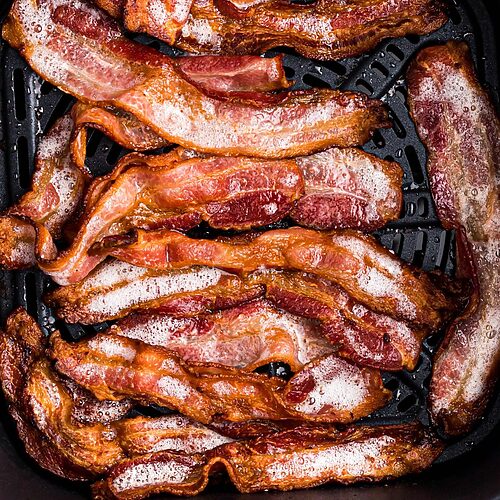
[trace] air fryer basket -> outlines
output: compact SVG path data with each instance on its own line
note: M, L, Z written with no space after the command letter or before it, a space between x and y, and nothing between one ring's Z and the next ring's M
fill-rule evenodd
M315 61L298 56L288 49L283 49L287 76L295 81L294 90L314 87L330 87L360 91L385 101L391 109L392 129L378 131L364 149L380 157L398 161L404 170L403 188L404 206L402 218L375 233L382 243L404 259L426 270L440 270L453 275L455 238L453 232L443 230L436 216L425 167L426 153L408 113L406 98L405 70L416 52L425 45L456 39L466 40L472 51L479 78L490 91L498 108L500 98L498 64L492 20L479 0L450 1L448 23L438 31L427 36L410 36L384 42L369 54L339 61ZM12 204L30 186L34 154L39 137L49 129L56 119L70 108L74 100L37 76L14 50L1 42L0 117L0 211ZM297 495L308 498L337 495L347 498L361 495L365 498L406 497L450 497L468 496L464 473L454 478L456 470L467 467L470 479L480 483L475 492L482 498L500 497L500 484L491 482L500 469L500 441L498 425L500 421L500 394L498 394L487 413L472 433L461 439L452 441L431 471L415 479L418 483L410 487L408 479L393 483L391 488L365 486L345 488L326 487L305 492L278 494L285 498ZM0 433L0 498L82 498L86 488L55 479L34 467L24 453L3 405ZM393 391L393 398L387 406L362 420L371 424L385 424L418 420L429 424L426 402L433 355L442 337L441 332L426 339L417 367L413 372L384 374L385 385ZM28 270L16 272L0 271L0 320L2 324L12 309L22 304L37 319L47 333L56 328L75 338L103 329L107 324L90 327L78 325L69 326L55 320L41 298L51 283L40 271ZM126 151L97 131L92 131L88 138L87 161L94 173L100 175L109 170ZM133 35L135 39L175 56L182 53L152 38L142 35ZM202 498L221 497L233 498L237 493L220 489L208 489ZM278 375L285 371L280 365L271 365L269 371ZM447 482L453 476L454 490ZM481 467L477 460L487 462ZM490 488L485 497L480 494ZM491 456L488 462L488 444ZM485 483L485 474L491 483Z

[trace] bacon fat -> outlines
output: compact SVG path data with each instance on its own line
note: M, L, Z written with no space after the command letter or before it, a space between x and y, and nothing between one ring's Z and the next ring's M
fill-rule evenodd
M173 143L208 153L275 158L303 155L335 145L346 146L364 143L375 129L389 125L385 108L380 101L369 100L365 95L324 89L312 91L286 93L278 104L260 104L236 100L222 100L210 97L186 80L170 58L157 51L126 39L116 23L104 13L84 1L54 0L33 3L29 0L16 0L3 26L3 37L25 57L34 70L50 82L85 102L102 106L110 105L131 113L165 139Z
M460 434L468 431L484 411L498 377L500 369L500 300L500 208L499 193L500 123L492 102L477 80L468 48L464 43L450 42L445 45L426 48L418 54L408 73L410 109L420 135L429 152L428 168L431 186L439 217L446 229L457 229L459 243L457 260L458 274L473 281L475 290L466 310L450 327L435 359L430 390L431 417L450 434Z

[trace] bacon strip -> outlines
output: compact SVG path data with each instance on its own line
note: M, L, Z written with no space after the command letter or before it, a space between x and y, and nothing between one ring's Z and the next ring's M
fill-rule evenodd
M324 152L300 158L296 160L304 178L305 194L300 198L291 214L292 219L304 226L319 229L348 228L358 228L368 231L381 227L389 221L399 218L402 202L402 193L401 189L402 175L401 167L396 162L388 162L354 148L332 148Z
M198 267L172 272L153 271L117 261L111 261L104 263L90 274L87 278L75 285L60 288L46 295L44 299L48 305L55 308L58 316L68 322L90 324L123 317L131 312L139 310L156 309L168 314L183 315L195 315L211 310L223 309L263 295L263 286L247 283L236 276L214 268Z
M29 267L35 264L35 231L33 222L43 224L55 239L61 236L63 226L74 214L80 202L86 182L85 176L71 162L69 152L70 137L74 122L68 114L58 120L49 132L43 137L38 145L35 162L35 172L33 177L31 190L21 197L19 201L0 216L0 266L10 269L17 269Z
M295 270L309 272L338 284L354 298L374 311L413 323L438 328L453 307L451 298L447 298L430 280L428 276L409 267L370 237L353 231L342 231L325 233L299 228L290 229L267 231L249 242L239 243L229 239L225 241L194 239L173 231L144 232L139 230L131 237L125 237L123 243L114 240L107 249L105 244L96 251L112 255L123 261L153 269L177 269L195 265L212 265L230 271L246 273L265 267Z
M131 165L124 171L119 165L120 175L111 174L113 180L80 221L81 226L69 249L47 263L47 255L38 263L41 269L55 278L59 284L70 284L83 278L89 271L87 252L94 243L104 236L115 233L117 224L123 231L138 226L137 219L147 220L152 212L156 217L167 221L184 213L197 213L196 223L201 218L212 227L230 229L248 229L254 226L263 226L280 220L291 210L293 202L303 193L303 180L294 160L267 161L244 158L223 158L219 157L197 158L174 164L166 162L164 166L151 169L146 159L144 166L139 163L139 158L135 155L137 163ZM126 216L130 222L123 227L123 220Z
M194 318L184 317L178 318L162 314L147 314L129 316L111 327L108 333L142 341L150 345L161 346L176 353L187 362L215 363L251 371L259 367L275 361L287 363L293 371L297 371L314 359L332 352L333 348L318 330L318 325L310 321L277 309L265 300L258 300L213 314L200 316Z
M208 423L218 415L235 422L256 419L302 419L314 421L350 422L368 414L385 404L391 393L383 387L380 373L374 370L362 369L351 363L331 355L318 359L307 365L288 382L258 374L246 373L235 369L214 364L186 364L174 353L165 349L115 335L99 334L90 340L67 344L55 333L51 338L51 354L58 370L92 392L99 399L122 399L126 396L147 404L154 403L172 408L203 423Z
M179 454L168 452L152 454L125 461L115 467L106 479L95 484L93 488L93 499L118 499L137 500L156 493L192 496L204 490L212 472L224 467L235 486L242 494L270 489L283 490L312 487L330 482L349 483L360 481L379 481L421 471L430 466L443 450L443 443L418 423L371 427L367 426L352 427L340 433L330 428L298 428L251 441L225 444L203 454Z
M45 338L39 327L24 309L19 308L11 314L7 320L5 332L0 332L0 377L3 391L8 403L10 413L16 423L19 436L23 443L27 452L40 466L61 477L74 480L84 480L95 476L95 472L101 472L124 457L110 439L110 432L101 423L96 427L88 427L84 429L72 423L71 413L73 406L73 401L58 378L52 373L43 356L45 344Z
M374 0L351 3L348 7L342 3L320 0L304 5L288 1L278 4L268 0L245 1L227 0L210 1L188 0L173 2L146 0L96 0L97 4L115 17L121 18L128 29L147 33L189 51L201 53L228 54L249 54L262 53L271 48L283 46L291 47L306 57L317 59L337 59L359 55L372 49L383 39L415 34L427 34L437 29L445 23L446 17L440 1L427 0ZM171 9L173 4L182 8L183 17L174 20ZM169 22L158 23L159 16Z
M3 27L3 37L25 57L34 70L47 80L83 101L101 106L110 105L130 112L168 141L208 153L241 155L279 158L306 154L335 145L356 145L366 141L375 128L389 125L385 108L380 101L370 101L365 95L328 90L286 93L279 104L258 104L241 101L225 101L208 97L184 78L169 58L156 51L126 39L115 22L102 12L90 6L85 1L49 0L34 4L29 0L16 0Z
M449 229L455 228L461 234L458 252L458 275L471 278L475 286L475 291L466 310L450 327L435 360L430 395L431 415L435 422L443 426L446 432L453 435L468 432L484 411L500 373L500 300L498 291L500 287L500 216L498 160L500 156L500 122L490 99L477 80L467 46L462 43L450 42L443 46L430 47L420 52L408 73L410 108L419 133L429 152L428 167L432 190L439 216L444 226Z

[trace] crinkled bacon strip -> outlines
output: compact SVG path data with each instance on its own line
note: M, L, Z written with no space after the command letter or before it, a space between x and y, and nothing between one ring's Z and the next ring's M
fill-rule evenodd
M170 272L154 271L117 261L109 261L104 263L78 284L59 288L45 296L45 300L48 305L55 308L58 316L68 322L90 324L123 317L134 311L153 309L179 316L190 316L203 313L209 310L223 309L252 299L262 295L264 290L261 285L248 283L235 276L215 268L199 267Z
M466 433L483 413L499 375L500 367L500 210L499 192L500 123L492 102L477 80L468 48L464 43L450 42L445 45L426 48L418 54L408 73L410 109L419 133L429 152L428 170L433 194L440 219L445 227L459 231L458 273L473 280L475 291L466 310L450 327L435 360L430 393L431 416L450 434Z
M54 360L57 370L89 390L99 399L121 399L128 397L146 404L154 403L174 409L203 423L210 423L217 415L235 422L256 419L280 420L285 419L298 419L316 421L350 422L368 414L385 404L391 393L383 387L379 371L359 367L332 354L309 363L288 382L215 364L187 364L174 353L158 346L151 346L139 341L109 334L99 334L91 339L73 343L64 342L57 333L51 336L51 356Z
M402 203L402 193L401 189L402 173L401 167L397 163L385 161L356 148L331 148L326 151L308 156L295 159L304 178L305 193L298 201L290 217L303 226L320 229L347 228L358 228L367 231L374 230L399 217Z
M411 370L416 366L421 350L421 344L429 328L412 326L403 321L395 319L387 315L375 313L355 300L339 287L327 281L314 276L301 273L268 271L259 271L247 277L251 283L264 285L266 289L265 296L279 307L299 316L321 321L321 332L337 350L339 354L361 365L388 371L398 371L405 368Z
M334 348L321 334L317 323L277 309L267 301L260 299L219 312L195 317L173 317L165 314L147 313L129 316L111 327L108 333L139 340L148 344L160 346L175 352L187 362L215 363L251 371L259 367L275 361L287 363L293 371L297 371L314 359L332 352Z
M82 197L85 184L85 177L71 162L69 152L70 138L74 123L68 114L57 121L50 131L41 140L36 153L35 168L31 190L21 197L19 201L0 216L0 266L10 269L18 269L32 266L35 262L35 231L33 222L44 224L48 231L56 238L60 237L64 225L74 214Z
M154 215L155 225L162 227L165 223L157 223L158 219L168 222L187 213L198 214L194 221L205 220L211 227L242 230L279 221L292 209L294 201L303 193L303 179L295 161L291 160L265 161L246 158L220 157L196 158L172 164L171 155L166 155L164 166L151 169L146 158L142 165L138 155L134 155L135 161L124 170L119 164L120 175L110 174L113 180L80 220L80 228L69 249L48 262L51 257L47 251L39 261L39 267L54 278L59 284L69 284L79 281L89 273L89 265L96 266L95 259L87 255L91 246L102 237L139 226L142 219L151 227L150 214ZM107 180L98 179L99 185Z
M19 436L23 443L28 454L42 467L61 477L74 480L82 480L91 478L107 469L125 456L113 440L113 431L100 423L94 426L83 426L73 422L74 399L62 382L50 368L44 358L45 337L36 322L21 308L13 312L8 318L5 331L0 333L0 375L3 391L9 406L9 412L16 423Z
M271 436L248 441L225 444L203 454L183 454L168 452L152 454L125 461L113 468L108 477L93 486L94 499L119 499L136 500L158 493L192 496L203 491L207 485L211 472L225 468L236 488L243 493L271 490L286 490L312 487L330 482L349 483L360 481L379 481L419 472L430 466L441 453L444 447L443 443L419 423L371 427L367 426L353 427L341 432L325 427L318 428L300 427Z
M285 74L281 56L266 58L254 56L239 57L221 56L197 56L195 57L179 57L174 61L185 76L200 88L212 94L241 97L256 97L255 93L284 89L290 86ZM158 135L151 128L140 121L133 115L118 109L108 108L77 102L72 109L72 116L75 123L72 146L72 157L78 167L85 171L86 131L88 127L96 128L110 137L116 142L125 148L137 151L144 151L166 146L170 143ZM262 100L263 96L257 96Z
M119 242L119 238L110 242L109 249L105 243L96 250L133 264L154 269L177 269L195 265L209 265L240 273L248 273L264 267L285 269L309 272L338 284L354 298L374 311L433 328L438 327L453 307L452 300L444 295L423 272L418 272L393 255L373 238L354 231L322 232L293 227L288 229L267 231L246 242L228 239L223 241L195 239L174 231L138 231ZM50 269L43 269L50 274Z
M217 0L180 0L174 1L132 0L94 0L97 4L114 16L122 19L126 27L132 31L144 32L189 51L201 53L230 54L252 54L261 53L271 48L283 46L291 47L304 56L316 59L338 59L358 55L372 49L383 39L415 34L427 34L437 29L446 22L446 17L440 1L428 0L375 0L350 2L349 4L320 0L305 5L287 1L278 3L267 0L245 1ZM175 15L182 12L182 16Z
M277 158L307 154L334 145L344 146L361 144L367 140L375 128L389 126L385 108L380 101L370 100L362 94L325 90L285 93L277 104L215 99L206 95L186 80L171 59L157 51L126 39L116 23L103 12L83 1L55 0L34 3L29 0L16 0L3 26L3 37L25 57L34 70L50 82L83 101L101 106L110 105L131 113L168 141L203 152Z

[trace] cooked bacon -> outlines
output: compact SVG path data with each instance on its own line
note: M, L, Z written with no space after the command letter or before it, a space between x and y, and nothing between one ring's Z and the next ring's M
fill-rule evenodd
M405 368L411 370L415 367L419 357L422 341L428 331L425 327L413 327L405 322L386 315L374 313L355 300L339 287L329 282L308 274L271 271L256 272L248 277L250 283L264 285L266 289L265 296L279 307L295 314L321 322L321 332L335 347L339 354L361 365L388 371L398 371Z
M161 346L176 353L187 362L217 363L250 371L269 363L278 361L289 364L292 371L297 371L314 359L332 352L333 348L321 334L318 325L311 321L277 309L268 302L260 299L213 314L191 317L182 317L178 318L163 314L147 313L129 316L111 327L108 333L139 340L150 345Z
M397 425L352 427L340 432L328 427L302 427L254 440L225 444L203 454L187 454L164 452L144 456L125 461L113 468L108 477L93 486L94 499L118 499L137 500L156 493L190 496L205 490L211 472L225 468L235 486L241 493L311 487L330 482L349 483L360 481L379 481L422 471L429 466L442 452L444 445L437 437L418 423Z
M185 213L199 214L194 220L204 219L211 227L229 229L248 229L254 226L263 226L280 220L291 210L294 201L302 194L303 188L302 176L294 160L267 161L244 158L226 158L222 157L196 158L175 164L167 162L165 166L151 169L147 161L141 166L138 155L134 155L135 162L124 171L122 167L118 176L112 173L113 180L80 221L81 226L69 249L49 261L46 255L39 259L39 267L61 284L69 284L81 280L90 270L85 261L89 260L87 253L91 246L101 238L116 232L115 224L125 231L132 228L127 224L123 224L124 217L132 221L132 227L138 227L137 218L148 220L151 213L167 221ZM98 183L107 182L99 179ZM95 263L95 258L89 257Z
M360 55L374 48L381 40L412 34L427 34L441 27L447 20L441 1L432 0L373 0L344 3L325 0L317 0L306 5L295 3L289 0L278 3L271 1L254 2L241 10L236 2L229 0L194 0L190 13L175 44L179 48L193 52L221 54L257 54L275 47L289 46L307 58L330 60ZM144 21L138 29L148 32L147 19L143 12ZM155 35L169 42L168 35L157 31Z
M389 221L398 218L401 210L402 198L401 184L402 180L402 170L397 163L385 161L355 148L332 148L324 152L296 159L304 178L305 194L299 200L291 215L294 220L304 226L320 229L349 228L358 228L368 231L381 227Z
M419 133L429 152L428 170L433 194L440 219L446 229L456 229L459 237L457 271L459 275L471 278L476 289L466 310L450 327L436 356L430 390L430 407L433 420L444 427L446 432L453 435L468 432L484 411L499 375L500 367L500 216L498 160L500 156L500 123L494 107L487 94L481 87L474 73L473 64L467 47L464 43L450 42L445 45L426 48L419 53L408 74L410 108Z
M88 428L84 451L78 448L82 443L81 434L86 431L79 431L71 422L70 412L73 405L70 397L63 388L62 384L51 371L43 357L45 338L37 323L20 307L8 317L5 332L0 332L0 377L4 394L8 403L9 412L16 423L19 436L23 443L28 454L42 467L61 477L74 480L82 480L92 478L96 469L104 470L102 459L124 458L111 443L102 450L99 445L104 443L95 432L95 427ZM107 463L110 467L115 461ZM92 457L97 452L100 456Z
M214 364L187 364L171 351L135 340L109 334L99 334L91 339L72 344L64 342L57 333L51 336L51 356L55 361L57 370L92 392L98 398L119 400L128 397L147 404L154 403L174 409L203 423L209 423L218 415L235 422L256 419L300 419L318 421L350 422L368 414L385 404L391 393L383 387L379 371L359 367L333 355L327 355L308 364L287 383L282 380Z
M245 282L236 276L214 268L200 267L170 272L153 271L117 261L109 261L104 263L78 284L59 288L45 296L45 302L50 306L55 308L58 316L68 322L90 324L123 317L132 311L154 309L169 314L180 316L196 315L211 310L224 309L263 295L263 287Z
M69 153L70 137L74 123L68 114L59 119L38 145L35 162L35 173L33 177L31 190L22 196L19 201L0 216L0 266L10 269L18 269L32 266L35 262L35 231L33 222L43 224L55 239L60 237L64 225L74 214L82 197L85 184L85 177L71 162Z
M285 93L278 104L273 104L217 99L207 96L184 78L170 58L157 51L126 39L116 23L104 13L83 1L55 0L34 3L29 0L16 0L3 26L3 37L25 57L34 70L50 82L83 101L101 106L109 105L130 112L168 141L203 152L277 158L302 155L335 145L344 146L361 144L367 140L375 128L389 126L385 106L379 101L369 100L365 95L324 89L312 91Z
M248 273L264 267L304 271L329 280L341 286L355 299L372 310L406 321L435 328L439 326L453 307L453 301L439 290L425 273L416 271L393 255L373 238L354 231L322 232L293 227L288 229L268 231L247 242L194 239L174 231L136 232L130 236L126 236L121 244L117 238L107 248L105 244L96 251L112 255L123 261L153 269L177 269L195 265L211 265L233 272Z
M228 54L250 54L261 53L271 48L283 46L291 47L304 56L316 59L338 59L357 55L369 51L385 38L393 38L410 34L427 34L437 29L445 23L446 17L440 1L426 0L373 0L346 4L321 0L304 5L289 1L277 3L267 0L242 1L236 0L183 0L175 2L144 0L140 3L136 0L95 0L95 3L115 17L121 18L129 30L147 33L185 50L201 53ZM172 4L182 8L182 18L172 16ZM158 23L159 17L168 21L164 23Z

